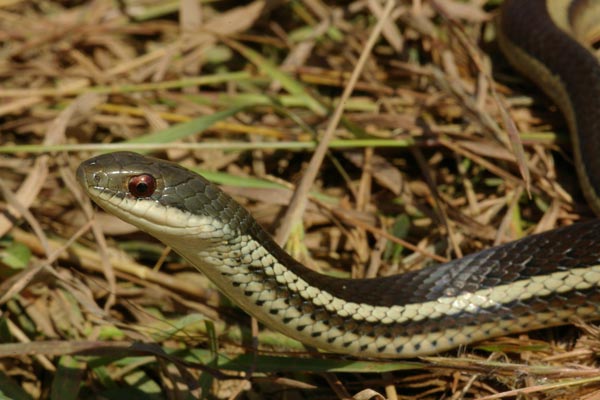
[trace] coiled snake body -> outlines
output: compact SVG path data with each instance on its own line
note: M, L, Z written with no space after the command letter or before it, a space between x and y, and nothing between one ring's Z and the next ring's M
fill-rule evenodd
M198 175L175 164L126 152L98 156L82 163L77 172L78 179L90 197L105 210L149 233L171 247L204 273L228 296L246 311L267 325L303 342L329 351L376 357L409 357L434 353L487 338L570 322L575 317L586 319L598 317L600 309L600 221L592 221L533 236L440 265L392 277L353 280L334 278L315 273L297 262L284 252L241 206L214 185ZM515 37L503 33L501 45L522 63L534 62L567 98L561 106L575 136L591 122L581 116L572 98L573 87L565 85L566 79L555 66L547 67L527 50L515 44ZM506 2L501 25L505 30L513 24L516 3L545 6L542 0L510 1ZM595 145L597 139L574 139L577 162L587 162L587 150ZM590 200L596 197L588 167L579 167L579 174L584 176L584 190ZM600 80L596 65L596 84Z

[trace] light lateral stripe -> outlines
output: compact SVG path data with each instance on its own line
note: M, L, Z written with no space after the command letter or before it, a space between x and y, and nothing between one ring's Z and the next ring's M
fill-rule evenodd
M252 259L249 264L263 267L266 275L274 275L279 283L285 285L295 293L300 286L303 290L299 293L304 299L312 301L315 306L321 306L343 318L351 317L358 321L380 322L388 324L439 318L448 315L455 315L462 312L472 312L479 308L489 308L506 304L519 300L526 300L534 296L543 296L558 292L564 292L575 289L584 290L596 286L600 279L600 265L557 272L547 275L536 276L528 279L456 296L442 297L434 301L398 306L385 307L347 301L337 297L324 290L310 286L306 281L280 263L258 242L249 236L245 236L240 241L246 249L251 249ZM172 208L173 212L169 216L169 225L186 227L178 230L191 230L188 235L202 233L206 235L223 228L223 224L212 217L195 215ZM140 207L144 207L143 216L153 223L164 224L164 207L156 207L154 201L142 201L126 198L118 199L118 204L114 204L113 196L97 192L98 198L105 200L102 204L109 208L119 208L127 210L137 208L136 215L140 212ZM264 295L263 299L272 299L272 295ZM248 254L238 249L237 254Z
M143 218L139 217L139 209L135 212L137 225L150 231L162 241L183 252L186 258L204 272L227 295L237 300L242 308L271 326L290 336L326 350L346 352L368 356L408 357L434 353L494 336L558 324L573 315L584 317L596 314L599 306L588 305L566 309L553 309L533 315L517 316L511 319L480 322L476 321L461 327L446 328L441 325L434 326L435 331L412 334L394 330L394 336L364 334L361 329L353 330L342 327L332 327L312 316L300 307L292 306L274 290L268 289L261 284L265 276L274 278L288 291L297 291L298 296L312 303L314 307L323 307L334 316L338 316L346 322L354 320L359 327L363 321L378 323L386 326L398 323L422 321L500 306L513 302L573 290L584 290L596 287L600 284L600 264L534 277L495 287L455 296L446 296L434 301L400 306L384 307L346 301L309 284L274 258L261 244L246 234L226 243L221 241L211 242L214 233L222 229L223 224L211 217L193 215L178 210L170 215L169 226L163 226L164 214L159 208L146 204L142 210ZM126 207L139 207L141 202L119 199L113 204L111 199L101 206L120 215ZM240 265L237 257L249 258L247 265ZM155 224L160 224L163 231L157 234ZM193 239L196 235L202 238L200 242Z
M465 312L474 312L482 308L492 308L508 304L518 300L523 301L535 297L544 296L553 293L563 293L574 289L583 290L598 286L600 279L600 265L555 272L551 274L535 276L531 278L455 296L440 297L434 301L404 305L387 307L347 301L337 297L324 290L311 286L299 276L271 257L272 264L269 268L283 272L276 278L279 283L287 285L288 289L301 295L304 299L312 301L315 306L324 306L326 310L343 318L351 317L358 321L394 323L401 323L413 320L433 319ZM311 289L299 290L302 286Z

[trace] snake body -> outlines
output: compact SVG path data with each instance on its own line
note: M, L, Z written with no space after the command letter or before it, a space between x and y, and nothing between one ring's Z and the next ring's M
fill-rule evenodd
M78 179L91 198L104 209L154 236L171 247L210 278L219 289L246 311L267 325L303 342L327 350L371 357L409 357L437 352L490 337L566 323L575 316L586 319L598 315L600 304L600 221L585 223L530 237L444 264L396 276L368 279L339 279L316 273L297 262L281 249L244 208L204 178L175 164L130 153L119 152L98 156L82 163L77 172Z
M410 357L429 354L492 337L571 322L574 317L588 319L598 317L600 309L600 219L532 236L443 264L396 276L367 279L341 279L319 274L298 263L276 244L243 207L202 177L176 164L127 152L118 152L99 156L83 162L77 172L78 180L89 196L104 209L154 236L172 248L210 278L219 289L246 311L267 325L309 345L334 352L373 357ZM501 42L523 66L528 62L537 67L553 85L574 135L591 122L580 115L569 78L555 71L561 67L547 67L520 42L518 37L503 33ZM504 29L512 26L520 13L516 4L543 6L545 1L532 0L518 1L506 1L501 25ZM578 137L574 141L577 162L589 162L586 147L594 147L596 141ZM595 169L593 162L591 167L579 167L585 186L596 184L590 173ZM598 196L593 192L585 194L591 199Z
M579 182L588 203L597 215L600 215L600 198L598 192L600 188L600 117L600 66L598 60L591 47L587 43L594 34L600 34L600 1L596 0L504 0L498 26L498 39L500 46L508 60L521 72L534 82L554 101L564 115L570 134Z

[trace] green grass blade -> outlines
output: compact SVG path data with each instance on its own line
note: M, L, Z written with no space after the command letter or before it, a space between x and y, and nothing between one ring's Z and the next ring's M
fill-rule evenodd
M215 123L234 115L249 106L249 104L238 105L229 109L215 113L211 115L203 116L184 123L174 125L164 130L137 137L124 142L123 144L165 143L173 142L193 135L204 131L210 127ZM148 151L138 151L144 153Z
M272 80L280 83L282 87L286 89L291 94L302 98L309 109L318 115L325 116L328 110L318 101L310 95L303 85L288 74L284 72L277 66L252 49L241 44L241 43L228 40L224 42L229 45L242 54L247 59L258 67L260 71L269 76Z

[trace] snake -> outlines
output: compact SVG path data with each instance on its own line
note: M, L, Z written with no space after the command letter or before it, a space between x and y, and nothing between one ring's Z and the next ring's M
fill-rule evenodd
M408 358L433 354L499 336L598 318L600 310L600 220L594 219L530 236L444 263L396 275L363 279L339 278L313 271L287 254L245 209L217 186L196 173L175 163L130 152L117 152L98 155L81 163L76 172L77 179L89 197L103 209L153 236L174 250L211 280L217 288L241 308L267 326L307 345L331 352L369 358ZM596 200L597 179L591 175L600 159L587 151L596 147L597 139L589 138L583 132L598 127L598 117L593 117L598 109L600 77L597 60L593 64L589 49L565 30L568 19L556 23L550 11L551 5L560 2L536 0L506 0L499 21L501 47L519 69L526 68L539 84L543 84L564 113L572 133L577 170L588 200ZM577 16L577 8L567 8L567 15ZM594 71L592 75L577 75L588 68ZM575 55L582 56L581 63L574 60Z

